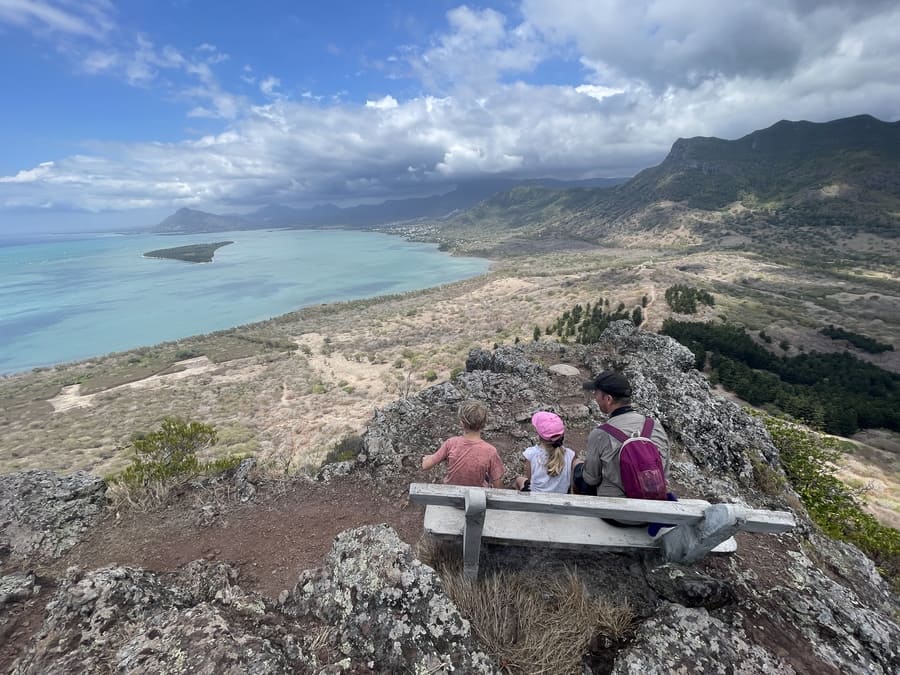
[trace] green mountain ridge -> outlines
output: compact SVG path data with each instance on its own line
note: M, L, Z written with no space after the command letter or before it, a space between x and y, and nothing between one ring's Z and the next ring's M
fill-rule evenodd
M782 246L804 230L803 247L829 245L862 233L896 241L900 230L900 122L886 123L866 114L825 123L783 121L733 141L704 137L677 140L664 161L620 185L604 190L585 188L555 191L526 186L490 198L439 228L445 236L458 236L457 241L471 238L477 229L483 247L485 237L491 240L487 250L502 251L509 248L509 240L527 236L599 242L611 237L618 243L640 243L649 234L679 233L672 243L693 244L736 238L743 245Z

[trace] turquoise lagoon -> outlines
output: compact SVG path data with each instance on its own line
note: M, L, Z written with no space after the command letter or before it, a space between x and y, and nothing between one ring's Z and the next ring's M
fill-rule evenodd
M489 260L455 257L438 251L434 245L410 242L399 237L371 232L326 230L228 231L223 233L177 236L155 235L83 235L0 242L0 375L71 361L260 321L314 304L348 300L426 288L485 273ZM235 242L216 251L213 263L201 264L142 257L144 251L227 239Z

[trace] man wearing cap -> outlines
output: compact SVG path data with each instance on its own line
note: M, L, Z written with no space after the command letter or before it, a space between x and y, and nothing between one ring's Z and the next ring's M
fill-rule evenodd
M573 482L577 493L613 497L625 497L619 465L619 450L622 443L599 427L592 430L588 437L584 462L574 467ZM646 418L631 407L632 388L628 380L623 374L608 369L583 385L583 389L592 391L600 410L608 416L608 423L630 436L640 434ZM650 439L660 451L664 472L668 475L669 442L666 432L657 420L653 420L653 428Z

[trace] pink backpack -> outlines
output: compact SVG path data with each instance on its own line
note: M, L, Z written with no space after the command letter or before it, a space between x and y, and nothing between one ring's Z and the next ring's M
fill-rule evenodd
M619 429L607 423L598 427L622 443L619 453L619 463L623 489L628 498L666 500L667 488L660 450L650 439L654 425L653 420L646 417L640 435L636 432L630 437Z

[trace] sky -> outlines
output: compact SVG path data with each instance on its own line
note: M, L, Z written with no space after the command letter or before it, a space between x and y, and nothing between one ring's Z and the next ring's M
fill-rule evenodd
M359 0L238 2L233 0L0 0L0 231L148 226L183 206L216 212L245 212L264 205L352 204L446 192L462 181L499 177L575 179L628 176L662 161L676 138L702 136L737 138L785 119L821 122L866 112L888 122L900 119L900 3L890 0L507 0L466 4L436 0Z

